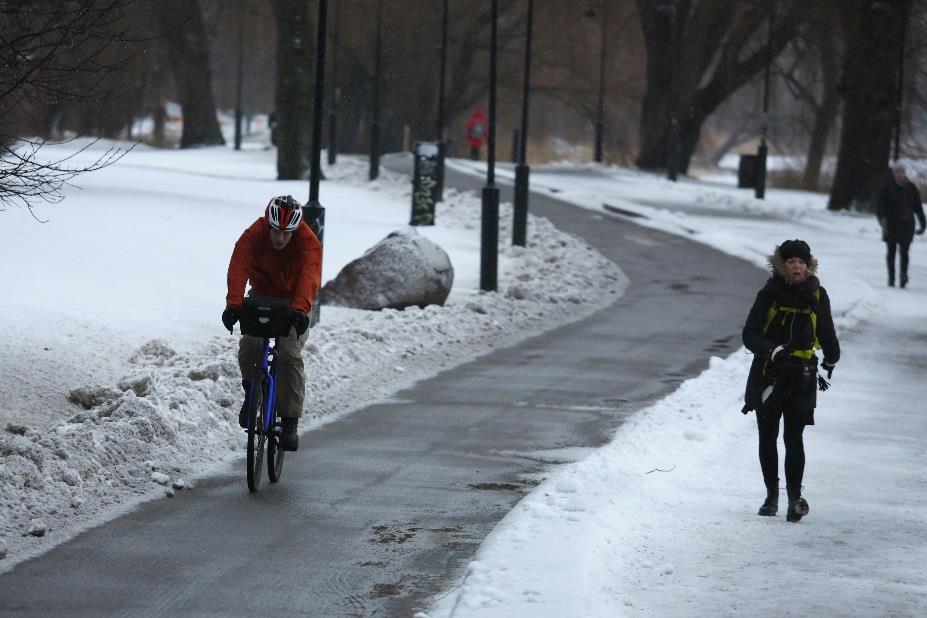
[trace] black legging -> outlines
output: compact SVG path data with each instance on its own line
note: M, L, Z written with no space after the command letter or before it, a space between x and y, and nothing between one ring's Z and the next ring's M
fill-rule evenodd
M802 481L805 462L805 457L803 445L803 433L805 424L800 415L790 413L780 414L765 414L757 412L757 419L759 434L759 457L765 484L769 488L778 487L778 453L777 446L780 416L785 416L783 439L786 451L785 460L785 474L787 486L800 490Z
M900 274L902 278L907 278L909 259L909 252L910 242L902 242L898 243L886 241L887 249L887 254L886 259L888 267L888 272L891 279L894 279L895 271L896 248L900 247Z

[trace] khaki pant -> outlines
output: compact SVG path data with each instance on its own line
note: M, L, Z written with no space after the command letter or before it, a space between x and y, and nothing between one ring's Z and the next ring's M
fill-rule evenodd
M304 398L305 380L304 363L302 357L302 350L308 335L308 329L301 337L297 337L295 329L291 328L290 333L285 337L277 338L277 367L276 371L277 391L276 408L279 416L287 418L297 418L301 417ZM250 381L259 365L263 348L263 339L246 335L241 337L238 358L243 380Z

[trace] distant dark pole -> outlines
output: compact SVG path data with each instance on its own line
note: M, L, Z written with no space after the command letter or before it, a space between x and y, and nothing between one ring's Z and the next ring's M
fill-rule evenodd
M601 163L603 159L604 117L605 65L606 67L607 41L607 12L609 0L604 0L602 4L601 40L600 49L600 67L598 97L597 118L595 126L595 151L594 158L595 162Z
M672 51L673 55L672 98L670 117L670 129L668 149L667 178L676 183L678 175L679 153L679 107L681 71L682 37L682 20L679 14L678 2L674 2L671 8L671 35L673 43Z
M382 41L381 36L382 14L382 0L377 0L376 17L375 54L372 120L370 142L370 156L369 179L373 180L379 177L380 143L380 111L379 106L381 71L381 53Z
M339 0L334 5L335 10L333 34L331 93L331 99L328 126L329 130L327 160L329 165L335 165L337 156L337 121L338 95L337 68L338 64L340 7L341 1Z
M438 104L437 130L436 132L439 150L438 159L437 186L435 190L436 201L443 201L443 191L445 171L445 159L447 146L445 140L445 80L447 56L448 26L448 0L443 0L442 28Z
M893 161L897 161L900 155L901 116L902 110L904 71L905 50L908 7L908 0L902 0L901 5L901 28L899 50L898 70L896 84L896 96Z
M315 84L313 108L312 143L310 174L310 189L308 202L303 208L304 220L314 232L320 242L324 244L325 210L319 201L319 187L321 176L321 167L320 163L324 96L324 77L326 42L327 8L327 0L319 0L318 24L317 29L315 64ZM313 326L320 321L320 304L317 297L313 299L309 325Z
M764 79L763 109L761 127L761 139L758 151L755 197L759 199L765 199L768 148L766 143L769 121L769 98L771 67L772 61L774 8L775 4L771 3L769 13L765 70Z
M241 150L242 132L242 118L243 78L244 52L243 14L243 6L238 6L238 60L237 73L236 96L235 121L234 150Z
M530 167L526 164L527 156L526 152L527 142L530 89L531 46L532 40L533 6L533 0L528 0L527 7L525 53L521 123L519 134L518 160L515 170L515 185L513 227L513 245L526 247L527 223L527 217L529 201L529 183Z
M436 131L437 139L440 143L444 141L445 122L445 90L446 80L445 80L447 56L448 22L448 0L443 0L442 31L440 55L439 93L438 98L437 130Z
M491 0L491 48L488 135L487 166L487 184L482 191L481 265L480 274L480 288L484 291L493 291L497 290L498 253L498 229L499 189L495 185L494 171L495 163L495 129L496 107L497 65L497 35L498 19L497 0Z

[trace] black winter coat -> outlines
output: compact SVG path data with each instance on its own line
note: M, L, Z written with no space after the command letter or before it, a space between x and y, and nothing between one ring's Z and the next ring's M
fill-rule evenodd
M816 313L818 339L827 362L836 363L841 355L832 317L829 296L814 275L799 284L791 285L779 274L774 274L759 292L749 313L742 334L743 344L755 355L749 374L746 388L744 412L761 408L763 390L777 379L785 380L792 379L780 370L781 365L774 365L769 359L770 353L780 345L799 350L812 349L814 341L814 329L810 315L802 313L785 313L780 311L764 333L769 309L777 300L779 306L795 307L800 309L811 308ZM811 410L816 406L816 375L808 386L795 385L794 393L801 392L802 397L793 397L789 403L793 408ZM815 293L819 289L819 297L815 299Z
M900 243L908 243L912 242L915 229L915 215L921 227L925 227L925 216L920 195L916 187L912 182L905 180L903 184L892 181L880 192L877 202L877 216L883 232L883 240L887 242Z

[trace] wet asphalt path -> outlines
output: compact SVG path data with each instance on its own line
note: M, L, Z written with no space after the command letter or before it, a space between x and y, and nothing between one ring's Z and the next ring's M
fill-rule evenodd
M612 306L592 316L450 370L301 437L301 452L288 458L282 482L249 495L242 470L199 481L196 490L146 504L0 576L0 615L122 616L292 614L323 617L356 616L408 616L427 605L429 596L452 586L482 540L550 463L541 451L571 447L593 447L606 443L623 419L706 367L709 356L737 349L741 325L763 275L755 267L681 238L642 228L623 218L574 208L545 196L532 196L531 212L548 217L561 229L581 236L624 269L631 281L625 295ZM447 185L480 189L484 181L450 172ZM392 168L409 168L409 158L386 158ZM503 200L511 200L509 188L503 187Z

